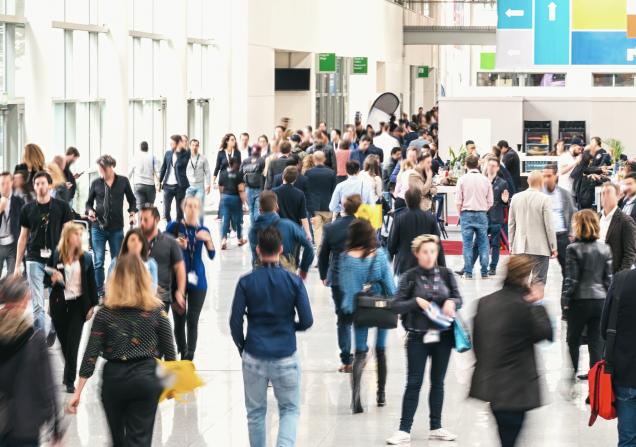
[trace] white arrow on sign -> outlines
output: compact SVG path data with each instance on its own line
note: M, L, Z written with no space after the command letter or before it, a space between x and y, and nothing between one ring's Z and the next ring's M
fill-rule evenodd
M627 53L626 60L629 62L634 62L632 61L636 60L636 48L629 48L631 49L627 49Z
M518 10L508 9L505 14L509 17L522 17L525 15L525 11L523 10Z
M548 6L548 12L549 12L548 16L548 20L551 21L551 22L556 21L556 13L557 5L553 2L551 2Z
M519 56L521 53L521 51L516 49L511 49L507 51L507 54L510 56Z

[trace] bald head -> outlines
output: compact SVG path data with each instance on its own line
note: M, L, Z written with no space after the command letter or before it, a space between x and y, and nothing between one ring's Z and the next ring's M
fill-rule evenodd
M531 172L528 178L528 186L533 189L541 189L542 187L542 172L540 171L534 171L532 172Z
M323 151L317 151L313 153L313 156L315 164L324 164L326 160L326 159L325 155Z

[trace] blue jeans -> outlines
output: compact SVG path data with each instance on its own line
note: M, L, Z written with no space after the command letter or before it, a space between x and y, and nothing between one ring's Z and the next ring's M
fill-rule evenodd
M501 234L502 224L496 223L489 223L488 230L488 235L490 243L490 271L495 271L497 267L500 255ZM478 257L478 249L477 244L473 244L473 266Z
M332 298L334 302L337 319L337 332L338 344L340 351L340 358L343 365L351 365L353 361L353 357L351 353L352 337L352 316L350 315L343 314L340 309L343 295L339 287L335 285L331 287L332 291Z
M123 229L113 230L105 230L101 229L96 225L91 226L91 235L94 261L95 275L98 296L104 295L104 285L105 275L104 271L105 255L105 250L107 241L112 259L116 258L120 251L124 236Z
M204 185L200 184L201 185L192 185L186 189L185 197L191 196L195 196L199 198L200 202L200 208L201 212L200 223L202 225L204 220L205 212L205 207L204 209L205 201L205 190Z
M444 382L454 340L452 331L448 330L441 333L440 341L436 343L423 344L423 334L408 332L406 343L407 369L407 382L402 404L402 412L399 430L410 433L414 418L419 402L420 393L423 383L427 360L431 359L430 377L429 408L430 429L435 430L442 427L441 422L444 393Z
M249 208L250 222L251 225L254 225L254 223L259 214L259 197L262 189L258 188L254 188L246 187L247 196L247 200Z
M26 270L28 282L31 290L31 296L34 320L34 330L44 330L46 317L45 312L45 290L44 286L45 264L35 261L26 261Z
M488 232L488 218L486 212L462 211L460 216L463 247L464 269L464 273L472 275L473 265L473 237L476 237L476 242L478 248L481 267L481 274L484 276L488 274L488 247L489 249L487 230Z
M267 447L266 434L267 394L268 383L271 382L278 405L279 411L279 426L278 437L276 447L292 447L296 445L296 438L297 426L300 410L300 368L296 354L286 358L275 360L263 360L255 358L244 351L242 357L245 399L245 403L247 412L250 447Z
M357 325L354 329L355 335L355 352L368 352L369 348L367 342L368 336L368 332L369 328L365 327L357 327ZM388 330L386 329L377 329L376 342L375 349L385 349L386 345L386 341Z
M632 447L636 446L636 388L621 387L615 385L614 388L616 400L615 403L618 420L618 430L619 440L618 447Z
M222 214L221 239L225 239L230 232L230 226L235 229L238 239L242 239L242 230L243 212L241 200L238 195L222 194L221 199L220 207Z

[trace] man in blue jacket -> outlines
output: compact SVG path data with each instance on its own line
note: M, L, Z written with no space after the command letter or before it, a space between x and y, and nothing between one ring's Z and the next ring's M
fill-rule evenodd
M161 167L159 180L164 196L164 217L168 222L172 220L170 213L173 199L176 199L177 221L183 220L183 212L181 208L181 203L185 196L187 190L190 185L186 174L188 162L190 159L190 153L182 144L182 136L178 135L172 135L170 143L171 149L165 153L163 162Z
M257 246L258 234L263 230L270 227L276 228L281 234L283 246L282 257L289 270L296 270L296 250L299 245L303 248L303 252L299 268L299 274L304 280L314 258L313 247L300 226L290 220L282 218L277 214L278 204L276 194L270 191L263 191L259 197L260 207L260 214L251 228L249 234L249 241L252 252L253 264L257 264L258 259L257 252Z
M272 384L279 409L279 428L277 446L295 445L300 406L300 368L296 351L296 332L308 330L314 323L307 292L301 279L280 266L280 257L284 249L284 241L277 229L271 226L259 232L257 250L261 266L241 278L237 284L231 311L230 322L231 334L242 358L245 397L250 445L263 446L267 445L266 427L268 383ZM247 317L247 331L244 333L244 321ZM276 196L272 193L264 193L267 197Z

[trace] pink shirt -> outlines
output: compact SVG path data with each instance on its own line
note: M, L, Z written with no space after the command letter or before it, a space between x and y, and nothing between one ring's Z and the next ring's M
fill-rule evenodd
M473 169L458 179L456 191L456 199L457 207L463 211L487 211L493 206L493 193L492 186L488 179L477 169Z

